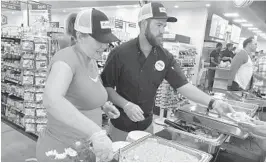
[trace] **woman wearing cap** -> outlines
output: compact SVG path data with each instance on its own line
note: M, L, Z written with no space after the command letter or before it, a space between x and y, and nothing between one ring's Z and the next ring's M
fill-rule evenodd
M88 149L92 149L93 153L102 161L108 161L112 159L112 142L101 128L101 106L105 105L108 97L105 89L102 85L101 80L98 74L98 69L95 60L99 58L110 42L119 40L112 34L108 23L108 19L106 15L100 11L95 9L84 10L78 13L76 19L69 19L68 27L68 31L75 40L75 45L62 49L52 58L43 99L44 106L48 109L48 120L47 127L40 133L36 149L36 156L38 161L74 161L75 152L70 152L69 148L76 150L84 148ZM107 112L113 118L119 117L119 111L111 105L103 106L103 110ZM95 157L88 152L86 158L78 158L77 161L95 161ZM91 147L84 144L88 144L92 143Z

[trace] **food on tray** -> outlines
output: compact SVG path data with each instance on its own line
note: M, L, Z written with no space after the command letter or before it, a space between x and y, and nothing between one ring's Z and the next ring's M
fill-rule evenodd
M168 146L160 143L155 139L150 138L138 146L135 147L130 150L123 155L120 161L125 162L195 162L199 161L198 158L190 154L183 151L181 151L173 147Z
M237 112L233 113L228 113L227 116L231 119L239 123L248 123L252 124L253 123L253 119L244 112Z

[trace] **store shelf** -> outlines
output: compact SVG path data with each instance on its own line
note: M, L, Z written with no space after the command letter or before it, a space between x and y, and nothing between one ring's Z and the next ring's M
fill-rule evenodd
M22 85L22 82L15 79L9 77L5 77L4 80L9 82L14 83L20 85Z
M32 133L25 132L25 127L20 125L16 124L10 120L5 116L1 114L1 121L14 129L19 132L28 137L34 141L37 141L38 137L36 134L32 134Z
M2 69L12 70L18 72L22 73L21 72L21 69L19 68L14 67L5 65L4 66L3 64Z
M1 39L9 39L17 41L21 41L21 38L15 37L11 37L1 36Z
M6 103L7 109L13 110L24 115L24 112L21 110L13 106L7 105Z

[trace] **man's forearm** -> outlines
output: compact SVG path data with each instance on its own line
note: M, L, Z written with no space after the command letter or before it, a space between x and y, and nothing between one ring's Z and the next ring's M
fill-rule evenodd
M209 103L212 98L210 97L212 96L207 95L207 94L200 90L196 87L189 83L177 89L177 91L190 100L203 105L206 106L208 106Z
M108 95L108 100L112 102L114 104L121 108L123 108L128 102L128 101L117 93L115 89L114 91L114 89L110 87L106 87L106 88Z

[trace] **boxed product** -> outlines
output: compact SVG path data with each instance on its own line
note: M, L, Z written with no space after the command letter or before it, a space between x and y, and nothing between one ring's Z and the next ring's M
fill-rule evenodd
M24 76L34 76L34 71L26 70L24 70L23 73Z
M34 43L33 41L27 40L22 40L21 43L21 49L24 51L34 51L35 48Z
M37 72L35 73L35 77L41 77L46 78L47 76L47 72L45 71L41 71L43 72Z
M26 86L24 89L25 92L33 92L33 94L36 90L37 89L33 86Z
M44 128L45 130L46 125L44 124L37 124L37 132L40 133Z
M35 94L36 93L29 92L25 92L24 95L24 101L36 101L34 100L35 98L34 99Z
M45 60L46 62L47 58L47 54L42 53L38 53L37 55L36 53L36 60Z
M25 131L28 132L35 133L36 131L36 124L28 123L25 122Z
M40 77L35 77L35 85L38 86L45 86L45 84L46 78Z
M36 88L36 91L34 92L39 93L43 93L44 91L44 87L39 87L41 88Z
M25 108L25 116L30 116L35 117L35 109L31 108Z
M34 60L30 59L22 59L22 68L27 69L34 69Z
M36 123L35 118L26 116L25 115L24 120L26 124L29 123Z
M36 108L36 103L34 102L24 102L25 109L26 108Z
M42 102L43 98L43 93L37 93L35 94L36 98L36 102Z
M22 52L22 55L23 59L34 59L35 58L35 54L32 52Z
M47 113L46 109L36 109L36 116L39 117L44 117L48 114Z
M37 117L36 122L37 123L42 124L46 124L48 120L47 118L43 117Z
M47 64L48 66L47 61L42 61L44 60L40 61L36 60L35 64L36 62L36 68L37 70L42 69L47 69Z
M45 108L42 103L38 103L37 105L36 103L36 108L39 109L45 109Z
M23 76L23 81L22 79L23 85L33 85L34 83L34 76Z
M48 45L45 43L36 43L35 46L35 52L38 53L46 53L44 54L48 53Z

